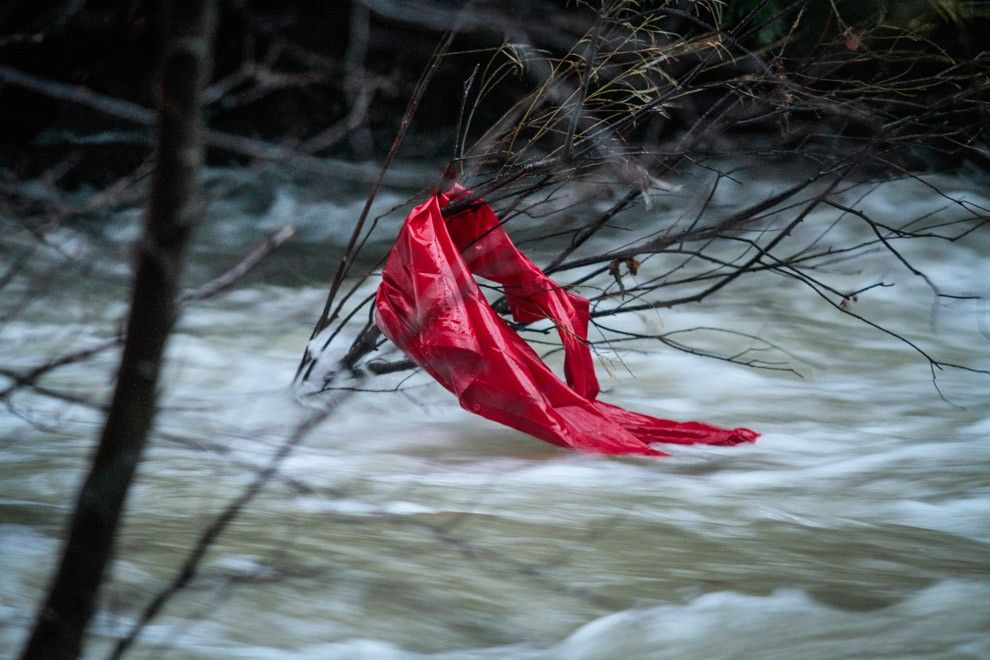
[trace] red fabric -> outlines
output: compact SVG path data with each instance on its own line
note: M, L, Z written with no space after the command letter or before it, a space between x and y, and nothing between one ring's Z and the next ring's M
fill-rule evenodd
M558 445L595 453L667 456L648 445L654 443L731 445L755 440L758 434L747 429L724 429L698 422L672 422L633 412L596 400L599 388L587 340L589 301L560 288L512 244L492 209L482 202L445 220L440 211L450 200L466 193L460 186L453 193L436 195L410 212L384 268L382 282L376 296L376 321L381 331L447 389L454 393L464 409ZM548 318L556 323L565 351L565 385L531 348L490 306L471 274L502 284L515 321L527 322Z

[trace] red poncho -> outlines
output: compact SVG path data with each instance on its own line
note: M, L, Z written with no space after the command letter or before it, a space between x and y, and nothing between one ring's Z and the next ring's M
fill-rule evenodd
M383 333L450 392L454 393L464 409L558 445L594 453L666 456L648 445L654 443L730 445L754 441L758 434L747 429L724 429L698 422L674 422L636 413L596 400L599 388L587 340L589 300L563 290L513 245L490 206L481 202L445 220L440 208L467 192L459 187L450 193L436 195L410 212L387 261L376 299L376 322ZM502 284L515 321L526 323L549 317L556 324L565 352L565 385L531 348L490 306L471 274Z

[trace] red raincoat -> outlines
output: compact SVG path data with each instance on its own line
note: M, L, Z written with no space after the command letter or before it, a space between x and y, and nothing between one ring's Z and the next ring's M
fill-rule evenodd
M754 441L758 434L747 429L724 429L698 422L674 422L636 413L596 400L599 388L587 339L590 303L584 298L563 290L513 245L493 211L483 201L445 220L440 208L467 192L459 186L451 193L435 195L409 213L385 266L376 299L376 321L381 331L443 386L457 396L462 408L558 445L594 453L666 456L648 445L654 443L730 445ZM549 317L556 324L565 350L565 385L531 348L490 306L471 274L502 284L514 320L525 323Z

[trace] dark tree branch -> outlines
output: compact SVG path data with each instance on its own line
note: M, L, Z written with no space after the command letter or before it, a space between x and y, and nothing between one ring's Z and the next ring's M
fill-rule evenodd
M205 129L202 133L203 139L209 146L265 161L280 163L305 173L362 183L373 182L379 178L380 170L372 165L356 164L345 161L318 157L289 147L223 131ZM155 111L127 101L99 94L83 87L49 80L5 65L0 65L0 81L27 89L48 97L75 103L120 119L146 126L153 126L155 122ZM418 188L423 186L426 182L418 171L394 167L384 176L384 181L391 185Z
M135 283L123 354L115 390L97 449L75 507L57 573L21 655L25 659L77 658L81 651L85 632L96 606L100 585L110 559L119 519L155 414L156 390L165 346L177 313L177 293L187 244L199 212L196 196L203 149L200 133L201 93L208 77L216 8L214 0L192 0L168 3L167 38L162 66L156 163L143 236L138 246Z

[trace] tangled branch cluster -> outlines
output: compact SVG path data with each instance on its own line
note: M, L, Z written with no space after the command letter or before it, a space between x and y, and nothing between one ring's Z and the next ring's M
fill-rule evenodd
M911 345L935 370L949 366L883 323L858 314L850 304L862 293L890 283L867 280L854 290L839 290L821 273L824 265L852 261L885 249L911 275L925 278L937 298L957 298L963 295L939 290L896 246L909 239L956 241L985 226L989 211L945 192L919 173L926 167L946 168L966 159L986 160L982 141L989 57L958 60L913 29L895 27L876 17L859 26L846 23L835 5L833 33L809 22L808 2L792 2L772 13L763 2L730 24L720 2L620 2L580 3L591 11L570 47L559 53L535 46L524 28L509 20L481 22L466 8L459 21L478 29L500 30L504 39L465 81L456 150L438 187L457 177L475 193L445 210L450 215L483 197L505 222L537 227L535 241L566 243L545 267L566 285L592 292L593 316L606 344L651 338L672 347L761 368L792 370L787 360L766 360L752 356L776 347L752 336L753 348L734 354L697 349L673 333L636 334L607 325L607 317L704 301L748 274L771 272L802 283L825 303ZM378 224L365 225L367 212L359 221L313 335L322 339L308 350L299 369L303 381L313 376L315 365L349 320L368 309L370 297L352 305L351 298L375 269L356 276L348 269ZM955 216L906 218L898 225L884 224L854 206L881 183L912 177L931 189ZM726 187L741 184L752 164L774 165L800 174L796 183L728 213L711 203ZM370 319L341 362L321 369L324 390L385 344ZM684 213L656 216L655 210L683 203L673 182L695 177L707 180L703 201ZM594 239L618 224L626 231L623 245L589 253ZM863 240L833 240L838 227L853 224L869 228ZM501 104L506 110L489 127L475 127L481 109ZM370 361L372 374L411 368L412 363ZM477 57L476 53L449 52L449 38L434 58ZM760 43L769 25L788 26L777 39ZM591 218L579 211L606 199L612 204ZM339 296L346 275L353 278L351 289ZM416 92L420 95L430 80L425 76ZM505 94L523 85L525 94Z

